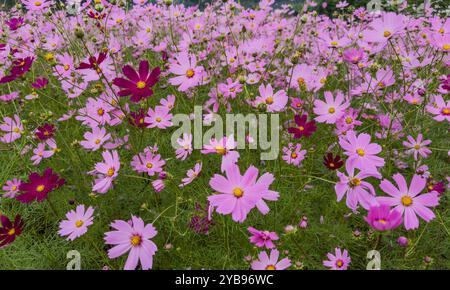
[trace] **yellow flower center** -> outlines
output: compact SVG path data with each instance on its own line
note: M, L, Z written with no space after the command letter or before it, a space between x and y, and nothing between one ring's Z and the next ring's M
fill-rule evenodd
M330 164L329 162L329 167L334 168L335 166L335 165L332 161Z
M384 37L386 37L386 38L390 36L391 36L391 32L389 31L384 31L384 35L383 33Z
M11 190L13 191L17 190L17 186L13 185L15 186L12 186Z
M36 191L38 192L42 192L45 188L45 186L44 185L40 185L36 187Z
M134 246L139 246L141 244L142 240L140 236L138 235L133 235L130 241L133 247Z
M329 113L332 114L335 112L335 108L334 107L330 107L328 110Z
M138 89L142 89L146 87L146 83L142 81L138 81L136 85Z
M113 176L115 172L114 168L110 168L107 172L107 176L111 177L112 176Z
M273 98L271 95L270 97L266 98L265 102L267 102L265 103L269 105L273 104Z
M189 68L186 72L186 76L189 78L192 78L195 74L194 70L190 69Z
M238 198L242 197L244 193L242 189L238 187L237 187L233 189L233 193L236 198Z
M101 140L100 139L96 139L95 142L95 144L100 144Z
M439 33L443 34L445 32L444 28L441 28L437 31L439 31Z
M365 151L363 149L359 148L356 150L356 152L357 154L362 157L363 156L365 155Z
M352 178L349 183L350 183L350 186L353 187L359 186L361 184L361 180L358 178Z
M405 206L410 206L413 202L412 198L409 196L406 195L402 197L401 200L402 204Z
M336 41L332 41L330 44L333 46L337 46L338 44L338 42Z
M418 144L416 144L415 146L414 144L414 149L417 150L418 150L422 147Z
M386 224L386 220L382 219L381 219L377 220L377 221L382 224Z
M297 80L297 82L299 85L300 86L304 85L305 83L305 79L301 77L300 76Z
M157 121L155 122L159 122L158 123L162 121L163 120L159 117L158 116L155 120Z
M68 71L70 67L67 63L65 66L64 64L64 70L67 71Z
M101 108L97 110L98 115L101 116L104 114L104 110Z
M230 63L234 63L235 61L235 59L234 58L230 58L229 62L230 60Z
M79 227L83 226L84 222L82 220L78 220L75 222L75 226L78 228L81 228Z
M217 154L224 155L226 154L226 149L222 146L216 146L215 149Z
M147 163L146 166L148 169L152 168L153 166L153 164L151 163Z
M291 158L295 159L295 157L296 159L298 155L296 153L292 153L291 156Z
M20 129L17 127L16 126L13 130L14 133L20 133Z
M442 114L446 115L450 115L450 108L443 108L442 110Z
M276 267L273 265L269 265L264 269L267 270L276 270Z
M336 266L340 268L341 267L343 266L343 261L339 259L338 261L337 259Z
M346 117L345 121L347 124L351 124L353 121L354 120L350 117Z
M326 78L321 78L320 81L321 84L325 84L326 82Z
M40 6L43 4L39 1L37 1L36 0L35 5L39 7Z
M8 231L8 235L11 236L15 234L15 229L13 228Z
M444 44L443 46L443 50L450 50L450 44Z
M300 131L304 131L306 129L302 126L298 126L300 127L298 128Z

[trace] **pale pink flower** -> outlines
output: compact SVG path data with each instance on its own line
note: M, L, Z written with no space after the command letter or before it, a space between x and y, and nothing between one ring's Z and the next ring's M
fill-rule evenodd
M105 142L109 140L110 140L111 136L109 133L107 135L106 128L95 127L93 129L92 127L92 132L86 132L83 137L87 140L80 141L80 145L87 149L94 151L98 150L103 144Z
M61 221L59 225L60 230L57 232L61 236L68 236L67 240L73 241L75 239L83 235L87 232L89 226L93 224L93 216L94 210L92 207L88 207L86 211L84 205L77 205L76 210L72 210L66 213L67 220Z
M350 105L350 103L344 99L344 95L339 90L336 94L336 98L335 99L330 91L326 91L324 94L325 98L325 102L321 100L314 100L314 113L319 116L315 118L316 122L331 124L336 123L336 121L342 117L346 110Z
M3 122L5 122L0 125L0 130L4 132L6 132L0 137L0 141L4 143L10 143L20 138L24 130L24 128L18 115L14 115L14 119L13 119L9 117L5 117L3 118Z
M284 270L290 267L291 265L291 261L287 258L281 259L283 260L278 261L279 257L279 251L275 249L271 249L270 258L265 251L261 252L258 256L258 260L254 261L251 265L252 270Z
M418 155L422 156L424 158L429 157L427 156L433 152L425 146L429 145L433 142L430 140L423 140L423 136L422 134L418 134L416 141L411 135L407 136L408 141L404 141L403 144L405 147L410 148L405 152L408 154L413 154L415 160L418 160Z
M193 138L192 134L183 133L183 138L179 138L178 137L177 142L180 147L181 148L176 149L176 158L179 159L184 160L193 152L192 143L192 138Z
M182 184L179 185L179 187L183 187L189 184L196 178L197 178L200 173L202 169L202 162L200 162L195 164L194 168L188 170L186 174L187 176L187 177L182 179Z
M148 116L144 118L145 123L146 123L150 124L146 127L148 128L152 128L156 127L161 129L165 129L172 126L172 122L171 121L173 116L167 108L162 106L156 106L154 110L151 108L148 109Z

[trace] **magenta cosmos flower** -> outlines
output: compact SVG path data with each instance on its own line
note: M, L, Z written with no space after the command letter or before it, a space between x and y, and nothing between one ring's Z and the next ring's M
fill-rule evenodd
M131 221L127 222L120 220L115 221L110 225L115 231L106 232L104 239L107 244L115 246L108 251L108 255L111 260L129 252L129 254L124 267L125 270L133 270L137 268L139 261L143 270L151 269L153 264L153 257L157 250L157 246L151 239L156 236L157 232L152 224L145 225L143 220L139 217L133 215Z
M371 227L379 231L382 231L394 229L399 226L402 222L402 217L399 211L393 210L387 205L383 204L381 205L371 206L365 219Z
M295 115L294 119L296 126L297 127L290 127L288 128L288 132L293 135L294 139L297 139L303 137L310 137L317 129L314 119L308 122L307 120L308 116L305 114L301 116Z
M42 176L35 172L31 173L28 178L29 178L29 182L20 183L19 190L24 193L16 197L17 200L23 203L29 203L35 200L40 202L47 198L48 194L52 191L62 186L65 182L65 180L60 178L51 168L47 168L44 172Z
M17 236L21 235L24 225L23 221L20 215L16 215L15 220L14 218L14 223L11 222L9 218L4 215L0 214L0 220L1 224L0 229L0 248L4 247L9 244L11 244L15 240Z
M362 169L360 170L367 169L376 170L376 168L384 166L385 162L383 158L375 156L382 151L382 147L375 143L370 143L371 137L369 134L363 133L357 136L354 131L348 131L345 136L340 138L339 143L341 147L346 151L343 153L349 157L346 161L346 166L352 165L357 168Z
M153 95L153 91L151 88L158 82L161 71L159 67L154 68L150 73L149 66L149 62L145 60L140 61L138 73L129 65L124 66L122 69L123 74L129 79L118 77L113 80L113 84L123 89L117 94L120 96L127 96L131 95L130 100L137 103L137 102Z
M346 194L346 205L355 212L359 204L365 209L369 209L371 205L375 203L375 191L372 185L364 180L365 178L372 177L381 178L381 176L378 172L374 171L367 170L363 170L356 174L355 171L355 167L351 165L346 166L347 175L338 171L337 176L339 177L340 181L336 183L335 188L338 203Z
M209 183L212 188L219 193L208 197L211 207L216 208L217 212L224 215L231 214L234 221L243 222L246 218L248 213L256 206L263 214L267 214L269 209L263 199L275 201L279 196L278 192L269 190L269 187L272 183L274 179L272 174L266 173L257 180L259 170L255 166L250 166L242 177L238 166L234 164L225 169L226 177L216 174L212 177Z
M272 251L271 249L270 258L265 251L261 252L258 256L258 260L254 261L251 265L252 270L282 270L286 269L291 266L291 261L287 258L281 259L283 260L278 261L279 255L279 251L275 249L273 249Z
M273 242L274 241L279 239L278 235L274 232L264 231L258 230L252 227L248 227L247 229L252 235L249 239L250 242L254 244L258 247L265 247L269 249L274 248L275 246Z
M188 54L188 52L184 51L176 55L176 60L169 66L169 72L178 76L169 79L169 83L172 85L177 86L179 91L183 92L187 90L192 87L199 85L202 81L203 77L203 66L197 66L197 59L195 54Z
M90 206L86 211L84 205L77 205L76 210L72 210L66 213L67 220L61 221L59 225L60 230L58 232L60 236L68 236L67 240L73 241L75 239L83 235L87 232L89 226L93 224L93 217L94 209Z
M51 124L45 123L44 125L37 128L35 135L40 141L44 141L49 139L53 137L56 130L55 126Z
M316 122L331 124L336 123L336 121L342 117L346 110L350 105L350 103L344 99L342 92L338 91L335 99L330 91L326 91L324 94L325 98L325 102L321 100L314 100L314 113L319 116L315 118Z
M426 146L432 143L432 141L430 140L423 140L423 136L422 134L418 134L416 141L412 136L407 136L408 141L404 141L403 144L405 147L410 148L405 152L408 154L413 154L415 160L418 160L418 155L423 156L421 157L426 158L429 154L433 153Z
M404 218L404 225L407 230L415 229L419 227L419 220L417 216L418 215L423 219L428 222L435 218L434 213L428 208L437 206L439 203L439 195L435 190L424 194L420 194L426 186L426 179L417 174L413 176L410 186L408 187L405 178L400 174L398 173L392 176L398 187L397 189L391 182L385 179L381 180L380 188L391 197L376 197L380 204L385 204L389 206L395 206L394 210L398 210Z
M347 270L348 267L351 262L351 259L346 249L342 252L340 248L335 248L335 255L328 253L327 256L328 260L323 261L323 265L326 267L330 268L332 270Z

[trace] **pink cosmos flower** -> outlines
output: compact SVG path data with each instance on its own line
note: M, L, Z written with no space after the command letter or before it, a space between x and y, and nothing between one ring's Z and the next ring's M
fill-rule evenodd
M146 127L148 128L152 128L156 127L161 129L165 129L173 125L171 121L173 116L167 108L162 106L156 106L154 110L151 108L149 108L147 117L145 117L144 122L150 124Z
M159 193L160 192L165 188L165 184L163 179L157 179L151 182L151 183L154 190Z
M169 72L174 74L178 76L169 79L169 83L172 85L177 86L179 91L183 92L187 90L192 87L199 85L202 81L203 75L203 70L204 70L202 66L197 66L197 59L195 54L189 54L185 51L179 53L176 57L176 61L173 61L169 67Z
M4 132L6 132L0 137L0 141L4 143L10 143L20 138L24 130L24 128L18 115L14 115L14 119L13 119L9 117L4 117L3 120L4 123L0 125L0 130Z
M154 176L157 172L158 173L162 172L162 168L166 163L165 159L161 159L161 155L153 152L149 148L145 148L144 151L133 157L131 164L134 170L140 173L146 173L150 176Z
M95 181L92 191L100 193L105 193L111 188L113 180L118 177L118 172L120 168L120 162L118 153L115 149L112 153L108 151L103 151L102 156L105 162L100 162L95 164L95 169L88 173L97 175L99 177Z
M160 101L161 106L165 107L169 110L173 109L175 105L176 96L174 95L168 95L167 98L162 98Z
M108 250L108 255L111 260L129 252L129 254L124 267L125 270L133 270L137 268L139 261L143 270L151 269L153 264L153 257L157 250L157 246L151 239L156 236L157 232L154 226L150 224L145 225L143 220L139 217L133 215L131 221L127 222L119 219L110 224L114 231L106 232L104 239L106 244L113 245L115 246Z
M407 136L407 138L409 142L405 141L403 143L404 146L411 149L406 150L407 155L408 154L413 154L415 160L418 160L418 155L422 156L423 158L427 158L429 154L432 154L431 150L426 147L427 145L431 144L432 140L423 140L423 135L419 133L416 141L411 135Z
M428 222L435 218L434 213L427 207L436 207L439 203L439 195L435 190L424 194L420 194L426 186L426 179L420 176L415 174L412 179L410 186L408 187L405 178L400 174L398 173L393 175L394 180L398 186L398 188L394 186L391 182L385 179L381 180L380 188L391 197L376 197L380 204L385 204L389 206L395 206L394 210L399 211L404 218L404 225L407 230L415 229L419 227L419 220L416 215L418 215L423 219Z
M88 207L85 211L85 206L81 204L76 207L76 210L72 210L66 213L67 220L61 221L59 225L60 230L58 232L60 236L68 236L67 240L73 241L75 239L83 235L87 232L89 226L93 224L93 216L94 210L92 207Z
M179 185L179 187L183 187L189 184L196 178L197 178L200 173L202 169L202 162L200 162L195 164L194 168L188 170L186 174L187 176L187 177L182 179L182 184Z
M291 164L295 166L300 166L302 161L305 157L307 151L305 150L301 150L302 146L298 143L294 145L293 143L289 143L289 146L282 149L283 153L282 159L288 163L289 164Z
M233 79L231 78L227 78L226 83L222 83L218 84L218 89L221 94L226 98L230 98L234 99L238 93L242 92L242 86L239 82L239 80L233 81Z
M379 43L383 45L386 44L389 39L398 34L402 33L405 26L404 19L405 21L405 16L397 14L393 12L389 12L387 13L383 13L380 18L375 19L370 25L370 29L365 31L363 34L364 40L370 42Z
M402 217L399 211L393 210L387 205L377 205L375 206L371 206L368 213L367 217L365 219L371 227L379 231L391 230L399 226L402 222Z
M291 265L291 261L287 258L281 259L283 260L278 261L279 255L279 251L275 249L271 249L270 258L265 251L261 252L258 256L258 260L254 261L251 265L252 270L283 270L289 268Z
M343 53L343 59L347 62L353 64L357 64L363 61L367 57L366 54L362 48L349 48L351 49L346 49Z
M0 101L7 102L14 100L18 98L19 98L19 92L10 92L12 93L1 95L0 97Z
M176 149L176 158L179 159L184 160L191 154L193 150L192 145L192 138L193 138L192 134L183 133L183 138L179 138L178 137L177 142L180 147L181 148Z
M247 229L252 235L249 239L250 242L254 244L258 247L265 247L269 249L274 248L275 246L273 242L274 241L279 239L278 235L275 232L263 231L258 230L252 227L248 227Z
M323 261L323 265L326 267L330 268L332 270L347 270L348 267L351 262L351 259L346 249L342 252L340 248L335 248L335 255L328 253L327 256L328 260Z
M48 158L52 156L53 156L57 148L56 149L56 144L53 139L49 139L50 141L51 142L39 143L38 146L33 151L34 155L31 157L31 161L33 161L33 165L39 165L43 158ZM46 150L46 145L49 144L55 145L55 148L51 148L50 150Z
M433 119L437 121L442 121L446 120L446 121L450 122L450 100L446 102L444 100L442 96L441 95L437 95L435 96L434 97L434 102L431 104L427 105L426 110L430 113L434 115Z
M375 191L373 187L369 182L363 181L365 178L372 177L381 178L381 175L377 171L363 170L355 174L355 167L351 165L346 166L347 175L338 171L337 172L337 176L339 177L340 181L336 183L335 188L338 203L346 194L346 205L355 212L359 204L365 209L369 209L371 205L375 203Z
M318 100L314 100L314 113L319 116L315 118L316 122L331 124L336 123L337 120L341 118L345 111L350 105L350 103L344 99L342 92L338 91L335 99L330 91L326 91L324 94L325 98L325 102Z
M111 135L108 133L107 135L106 128L96 127L92 128L92 132L86 132L83 137L87 140L80 141L80 145L87 149L94 151L98 150L103 144L105 142L111 139Z
M231 214L234 221L243 222L246 218L248 213L256 206L263 214L267 214L269 209L263 199L267 199L273 201L278 199L279 193L268 189L274 180L272 174L266 173L257 180L259 170L255 166L250 166L242 177L238 166L234 164L225 169L226 178L221 175L215 174L209 183L212 188L219 193L208 197L211 208L216 208L217 212L224 215Z
M228 137L224 137L218 141L214 138L211 139L209 144L204 145L204 149L201 150L201 153L206 154L217 154L222 155L221 172L225 172L228 167L234 165L238 161L240 154L236 151L231 151L237 147L237 142L235 142L232 134Z
M259 96L255 99L254 103L255 107L261 104L265 104L267 112L279 112L284 110L288 101L288 96L284 90L280 90L275 93L271 85L269 84L265 87L262 83L259 88Z
M21 1L25 6L28 10L33 11L46 11L53 3L52 1L42 0L21 0Z
M15 178L14 179L6 181L4 186L2 188L3 191L5 191L2 196L4 197L13 198L19 193L19 187L21 183L21 181Z
M345 137L341 137L339 141L340 146L345 150L344 154L348 156L348 158L346 162L346 166L351 165L362 170L366 169L370 169L376 171L376 168L384 166L385 163L383 158L376 156L376 154L380 153L382 150L381 146L375 143L370 143L371 137L369 134L363 133L357 136L354 131L348 131Z

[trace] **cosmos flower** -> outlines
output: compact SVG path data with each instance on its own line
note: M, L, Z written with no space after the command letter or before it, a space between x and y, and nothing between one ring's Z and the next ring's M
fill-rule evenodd
M180 147L181 148L176 149L175 155L176 154L176 159L184 160L191 154L193 150L192 145L192 138L193 138L192 134L183 133L183 138L179 138L178 137L177 142Z
M342 167L343 163L344 163L342 159L341 159L339 155L336 155L334 158L332 153L327 153L323 158L323 163L328 169L332 170L336 170Z
M304 114L305 115L299 116L301 115L295 115L294 119L295 123L298 126L294 127L289 127L288 130L289 133L294 135L293 137L296 139L303 137L310 137L317 129L314 119L308 122L307 120L308 116Z
M344 60L349 63L353 64L357 64L364 60L366 57L366 53L365 55L364 49L360 48L352 48L344 50L343 55Z
M348 267L351 262L351 259L349 255L348 256L348 252L345 248L342 252L340 248L335 248L335 255L331 254L333 253L328 253L327 256L328 260L323 261L323 265L328 268L332 270L347 270Z
M21 183L21 181L15 178L14 179L6 181L4 186L2 188L3 191L5 191L2 196L4 197L13 198L19 193L19 187Z
M411 149L406 150L407 155L408 154L413 154L415 160L418 160L418 155L423 156L421 157L426 158L430 153L431 155L431 150L426 147L427 145L431 144L431 140L423 140L423 136L422 134L418 134L416 141L412 136L407 136L408 141L404 141L403 144L406 147Z
M399 226L402 222L402 217L399 211L393 210L387 205L377 205L375 206L371 206L365 219L371 227L379 231L382 231L394 229Z
M151 108L148 109L147 115L144 120L145 122L149 124L146 128L154 128L156 127L160 129L165 129L172 126L173 125L171 121L173 116L167 108L162 106L156 106L154 110Z
M0 125L0 131L1 129L5 133L0 137L0 141L4 143L9 143L13 142L21 137L22 132L23 133L24 129L23 125L22 125L20 117L18 115L14 115L13 119L9 117L5 117L3 118L3 122L5 122Z
M183 51L176 55L176 61L170 64L169 68L169 72L178 76L169 79L169 83L174 86L178 86L178 90L182 92L186 91L190 88L198 85L202 82L203 78L204 70L202 66L197 66L197 58L195 54L190 54L185 51Z
M384 166L385 162L383 158L376 156L376 154L380 153L382 150L381 146L375 143L370 143L371 139L370 134L362 133L357 136L354 131L349 131L345 136L340 138L339 145L345 150L344 154L348 156L348 158L346 162L346 166L353 166L360 169L377 170L376 168Z
M442 121L447 120L445 121L450 122L450 100L446 102L444 100L442 96L438 95L434 97L434 101L433 103L426 106L427 111L433 115L434 115L433 119L437 121Z
M136 112L130 112L129 123L138 128L145 128L149 126L150 124L144 121L147 115L146 111L142 108L141 108Z
M67 240L73 241L75 239L83 235L87 232L89 226L93 224L93 216L94 210L92 207L88 207L86 211L84 205L77 205L76 210L72 210L66 213L67 220L62 220L59 225L59 229L58 234L61 236L67 236Z
M233 221L242 222L246 219L247 215L254 207L258 207L263 214L266 214L269 210L263 199L278 200L279 193L269 190L269 186L273 181L273 176L267 172L257 180L259 170L255 166L250 166L242 176L237 165L233 165L226 168L225 172L226 177L216 174L212 177L209 184L218 194L207 197L211 207L216 208L217 212L224 215L231 214Z
M301 144L295 144L295 145L291 143L290 142L288 147L283 147L282 151L283 151L284 155L281 158L289 164L291 164L295 166L300 166L302 161L305 157L307 151L305 150L301 150L302 147Z
M6 19L5 24L8 25L9 29L12 31L14 31L21 27L24 23L24 19L21 17L14 17L7 20Z
M284 110L288 101L288 96L284 90L280 90L275 93L271 85L269 84L265 87L262 83L259 88L259 96L255 99L254 104L256 107L260 104L265 104L267 112L279 112Z
M179 187L183 187L189 184L196 178L197 178L200 173L202 169L202 162L200 162L195 164L194 168L188 170L186 174L187 176L187 177L182 179L182 184L179 185Z
M95 192L101 193L105 193L111 188L113 180L117 178L120 167L120 162L118 153L115 149L112 153L109 151L105 151L102 153L103 161L95 164L95 169L88 173L95 175L98 177L95 181L95 183L92 189Z
M111 139L111 135L108 133L107 135L106 128L94 127L91 132L87 132L83 135L86 140L79 141L80 145L87 149L94 151L98 150L105 142Z
M278 235L275 232L263 231L258 230L252 227L248 227L247 229L252 235L249 239L250 242L258 247L266 247L267 249L271 249L275 247L275 244L272 242L279 239Z
M21 0L21 1L25 6L28 10L37 12L38 11L46 11L53 3L52 1L42 0Z
M48 83L48 79L44 78L46 77L40 77L42 78L37 78L34 83L31 84L32 87L38 89L40 89L46 87Z
M394 210L398 211L403 216L405 228L409 230L415 229L419 227L419 220L417 215L428 222L435 218L435 214L428 207L436 207L439 203L439 199L437 191L433 191L424 194L420 194L424 189L426 185L426 179L418 175L413 176L410 186L408 187L405 178L399 173L393 175L393 178L396 183L398 188L393 185L390 181L383 179L380 184L380 188L390 196L388 197L376 197L380 204L385 204L389 206L394 206Z
M9 219L9 218L4 215L0 214L0 220L1 224L0 231L0 248L2 248L10 244L15 240L17 236L21 235L24 227L24 223L20 215L16 215L16 216L13 224Z
M166 164L166 160L162 159L160 154L156 154L147 148L145 148L144 151L134 156L132 160L131 165L135 171L142 173L143 172L147 173L149 176L153 176L157 173L162 172L162 167Z
M336 94L336 98L335 99L330 91L326 91L324 94L325 98L325 102L321 100L314 100L314 113L319 116L315 118L316 122L331 124L336 123L337 120L341 118L345 111L350 105L350 103L344 99L344 95L339 90Z
M108 256L111 260L130 252L124 266L124 270L133 270L137 268L140 261L142 269L145 270L151 269L153 264L153 257L157 250L157 246L151 239L155 237L157 233L155 227L151 224L145 225L143 220L139 217L133 215L131 221L127 222L121 220L117 220L110 224L114 231L106 232L104 238L106 244L115 245L110 249L108 251Z
M88 63L82 61L76 69L77 70L82 70L91 69L96 71L99 70L99 65L103 63L107 57L107 54L103 52L100 52L97 57L93 56L90 56L88 59Z
M272 249L270 253L270 258L265 251L259 253L258 258L259 259L253 262L252 261L251 268L254 270L284 270L290 267L291 265L291 261L287 258L281 259L283 260L278 261L279 257L279 251L275 249Z
M37 128L36 132L35 133L36 139L37 137L40 141L44 141L53 138L56 130L54 125L46 123L45 124Z
M226 136L219 140L212 138L209 143L204 145L204 149L201 150L201 153L206 154L217 154L222 156L221 171L224 172L229 167L235 164L238 160L240 156L238 152L233 150L237 147L237 142L234 141L234 136L230 135L231 136L227 137Z
M47 168L44 172L42 176L35 172L31 173L28 177L29 181L20 184L19 189L23 193L15 197L17 200L23 203L30 203L35 200L41 202L46 199L49 193L58 188L62 186L65 182L65 180L60 178L51 168Z
M127 65L122 68L122 72L127 78L127 79L119 77L113 80L113 84L121 88L122 90L118 92L118 96L127 96L131 95L130 100L136 103L153 95L152 87L158 82L161 71L159 67L154 68L150 73L149 65L149 61L144 60L140 62L138 71L135 71L131 66Z

